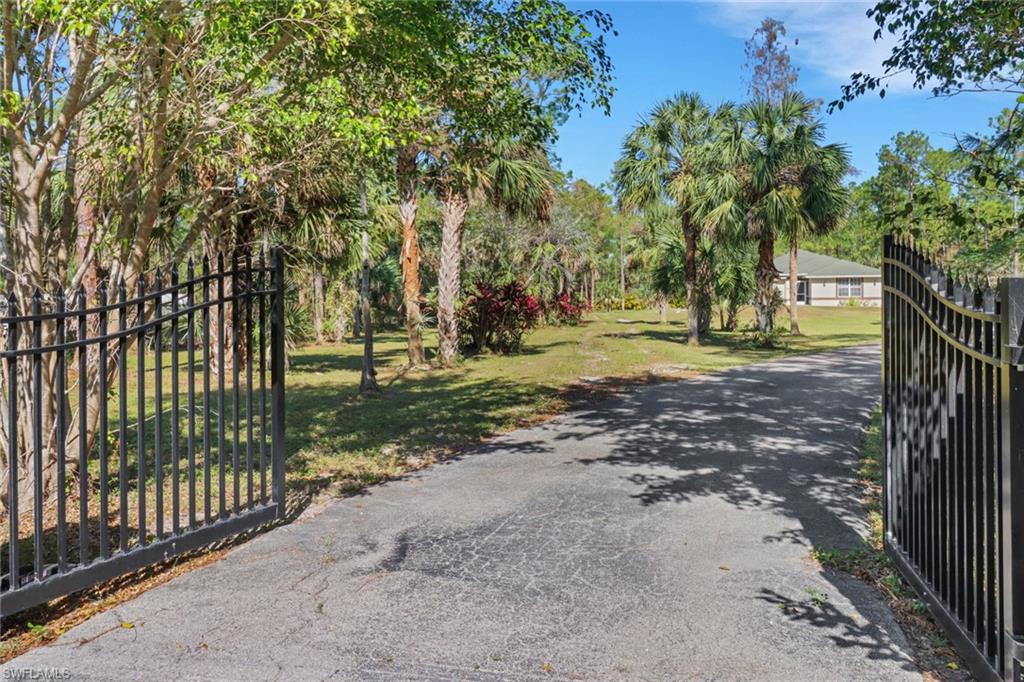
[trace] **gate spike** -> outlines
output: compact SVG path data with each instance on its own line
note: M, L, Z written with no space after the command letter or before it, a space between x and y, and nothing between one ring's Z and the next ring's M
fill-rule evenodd
M984 312L991 314L995 313L996 296L994 290L986 280L984 292L982 294L982 304Z

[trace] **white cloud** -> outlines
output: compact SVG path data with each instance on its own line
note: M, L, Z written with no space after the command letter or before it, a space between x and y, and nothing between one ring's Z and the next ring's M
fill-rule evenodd
M794 62L803 72L816 71L841 84L848 82L852 73L859 72L881 75L884 71L882 63L889 55L894 40L886 33L877 42L873 39L877 24L864 13L875 3L847 2L775 2L754 1L750 2L725 2L713 5L714 9L710 14L711 21L736 37L749 38L764 17L769 16L785 22L788 39L799 39L799 45L790 47L790 53ZM885 82L887 89L894 92L912 90L913 80L909 74L901 74Z

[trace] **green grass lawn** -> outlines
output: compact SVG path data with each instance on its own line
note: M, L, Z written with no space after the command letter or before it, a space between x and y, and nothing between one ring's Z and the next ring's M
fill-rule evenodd
M403 332L380 333L375 336L378 375L383 391L378 397L359 397L358 392L362 346L360 341L302 348L294 353L287 381L287 423L290 487L310 494L332 484L336 490L349 490L387 478L450 451L565 408L574 399L600 387L599 377L641 381L690 375L778 357L879 341L881 312L876 308L805 308L800 311L803 336L786 338L787 347L763 351L747 347L740 333L713 332L705 344L696 348L686 345L684 312L672 312L668 324L659 324L656 311L616 311L591 314L579 327L542 327L527 336L523 353L513 356L483 355L467 358L455 370L400 373L406 358ZM780 323L789 325L784 312Z

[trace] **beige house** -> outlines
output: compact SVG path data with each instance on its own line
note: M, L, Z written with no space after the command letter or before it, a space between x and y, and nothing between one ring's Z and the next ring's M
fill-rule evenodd
M880 306L882 297L881 273L879 269L809 251L798 250L798 277L797 304L816 306L865 305ZM781 274L775 285L785 302L789 303L789 253L775 257L774 265Z

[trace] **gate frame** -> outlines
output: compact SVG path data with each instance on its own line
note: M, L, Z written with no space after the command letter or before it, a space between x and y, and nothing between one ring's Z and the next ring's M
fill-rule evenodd
M88 563L60 572L57 564L47 564L45 576L0 592L0 619L54 599L80 591L185 553L208 547L213 543L286 519L285 456L285 262L283 248L278 246L270 249L268 266L259 266L270 273L270 288L259 293L269 295L270 357L270 416L271 420L270 465L270 494L265 503L254 503L252 509L241 509L225 517L216 518L193 529L182 528L179 533L170 532L165 537L106 558L94 557ZM161 321L184 318L190 310L177 308L177 296L187 287L201 281L207 283L216 275L221 283L230 274L236 286L240 268L237 257L232 257L230 270L216 273L205 272L199 277L172 285L174 299L171 315L163 319L158 311ZM57 343L57 353L79 345L84 353L89 343L76 340L67 344ZM222 295L215 301L206 301L192 308L192 312L226 301ZM136 299L128 299L120 304L123 309L154 295L146 294ZM101 297L100 307L86 309L85 314L111 308ZM29 322L32 318L12 317L10 311L0 318ZM64 311L58 307L58 315L74 316L81 311ZM15 338L9 339L12 346L7 352L16 353ZM253 271L250 261L246 260L250 278ZM37 497L32 504L34 508L43 502ZM162 306L160 294L157 294L158 308ZM136 325L143 330L147 322ZM189 419L198 419L197 414L191 414ZM233 289L231 301L239 290Z
M893 457L900 455L890 447L889 421L894 412L889 364L899 361L893 357L898 347L894 340L897 333L912 334L905 320L896 320L886 304L888 292L906 296L906 292L889 280L887 263L904 269L910 266L890 258L895 246L914 248L912 243L898 243L894 235L884 235L882 248L883 294L882 372L883 383L881 432L883 457L882 510L885 550L903 577L914 587L978 680L1010 682L1024 682L1024 277L1006 277L999 280L994 310L985 312L998 316L1000 328L997 369L1000 379L999 409L1000 429L994 435L998 439L1001 456L998 507L994 516L1002 531L996 564L1001 573L997 604L1002 611L995 621L1001 632L995 633L1002 641L1001 671L995 668L942 598L918 571L891 531L892 473ZM929 284L950 306L961 305L960 283L943 291L936 289L937 283L929 279ZM942 271L915 250L915 255L930 263L933 273ZM945 328L939 333L952 342L953 334ZM919 435L929 424L915 423L911 428L920 428ZM964 550L950 541L950 551Z

